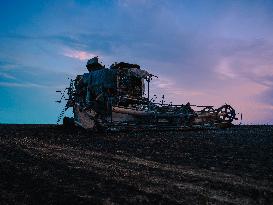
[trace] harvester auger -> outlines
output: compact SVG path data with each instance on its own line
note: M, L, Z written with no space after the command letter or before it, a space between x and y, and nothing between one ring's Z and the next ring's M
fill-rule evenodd
M86 66L89 72L82 75L77 75L76 80L71 80L70 85L66 90L68 96L64 112L69 108L73 109L74 117L70 119L66 117L62 120L64 124L73 124L87 129L96 130L118 130L165 129L172 129L179 130L201 128L227 127L232 125L232 120L237 120L235 111L231 106L226 104L216 109L211 106L203 106L191 105L190 103L178 105L168 104L164 103L164 95L161 102L157 103L154 99L150 99L150 83L152 79L157 77L140 68L140 65L121 62L112 64L110 68L106 68L98 61L98 57L94 57L88 61ZM201 109L200 111L193 110L193 107ZM63 113L62 111L59 121L62 117ZM145 93L145 87L147 87L147 91Z

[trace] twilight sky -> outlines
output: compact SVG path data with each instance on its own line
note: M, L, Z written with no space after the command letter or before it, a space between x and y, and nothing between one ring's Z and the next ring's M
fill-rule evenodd
M2 0L0 4L0 123L55 123L63 105L54 103L59 97L55 90L63 88L68 84L68 77L73 77L86 71L85 66L87 59L98 55L103 63L107 66L116 61L122 61L140 64L145 69L161 78L152 82L152 93L160 94L165 93L166 98L174 103L185 103L189 101L193 104L220 106L225 103L231 104L238 112L243 113L243 123L273 124L273 1L213 0L200 1L174 0L102 0L98 1L80 0L53 1L49 0L7 1Z

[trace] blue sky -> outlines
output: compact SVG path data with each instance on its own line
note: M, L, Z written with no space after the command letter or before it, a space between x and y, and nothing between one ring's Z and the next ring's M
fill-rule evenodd
M152 92L159 94L165 93L168 100L177 103L185 103L189 101L193 104L220 105L226 102L234 106L238 112L242 112L244 117L244 123L273 124L273 1L183 1L143 0L91 1L87 0L47 1L32 0L26 1L1 1L0 9L0 123L55 123L63 106L54 103L59 97L55 90L63 88L68 84L68 79L84 72L87 59L97 55L106 66L115 61L125 61L139 64L145 69L159 76L159 80L153 81Z

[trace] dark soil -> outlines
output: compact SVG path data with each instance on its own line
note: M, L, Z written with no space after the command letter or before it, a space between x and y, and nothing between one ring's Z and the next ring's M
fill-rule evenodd
M178 131L153 132L107 133L93 133L78 129L68 130L56 125L0 125L0 204L156 204L273 204L273 126L238 126L228 129L178 132Z

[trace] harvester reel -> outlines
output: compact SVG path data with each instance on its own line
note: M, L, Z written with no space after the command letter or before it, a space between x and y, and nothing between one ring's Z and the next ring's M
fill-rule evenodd
M236 114L234 109L229 105L226 104L222 106L217 109L218 114L221 120L221 121L231 123L235 118Z

